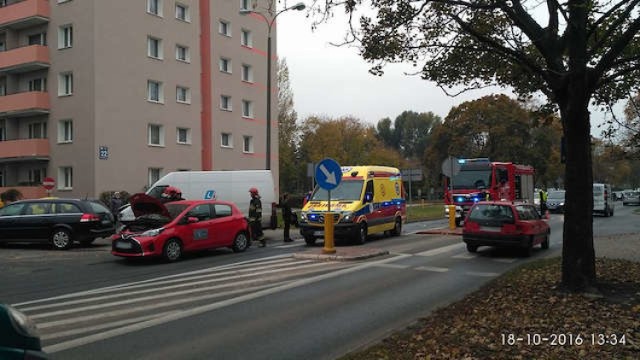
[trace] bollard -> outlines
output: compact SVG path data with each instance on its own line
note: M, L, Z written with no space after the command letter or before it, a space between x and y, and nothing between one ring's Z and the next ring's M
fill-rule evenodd
M334 246L334 220L333 213L327 211L324 218L324 243L323 254L333 254L337 252Z
M456 229L456 214L455 205L450 205L448 206L449 212L449 228L452 230Z

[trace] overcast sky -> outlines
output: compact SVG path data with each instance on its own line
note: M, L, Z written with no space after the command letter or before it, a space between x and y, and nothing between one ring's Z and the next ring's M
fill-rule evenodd
M312 32L309 19L305 18L305 12L289 11L278 16L277 21L277 50L280 58L285 58L290 72L290 80L296 110L300 120L312 115L324 115L334 118L350 115L374 125L381 119L388 117L393 120L404 111L426 112L430 111L444 118L452 107L466 101L473 100L491 93L501 92L511 96L509 91L499 88L465 93L453 98L448 96L431 82L423 80L418 76L406 76L403 72L413 70L409 65L388 65L382 78L368 73L370 66L359 55L357 49L348 47L335 47L329 42L338 42L343 38L345 27L344 22L334 22L320 25L320 28ZM600 131L594 124L602 122L604 115L600 113L594 113L592 117L592 135L600 136Z

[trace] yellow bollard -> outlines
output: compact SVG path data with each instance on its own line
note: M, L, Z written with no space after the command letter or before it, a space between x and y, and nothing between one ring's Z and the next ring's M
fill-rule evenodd
M333 213L327 212L324 219L324 243L323 254L333 254L337 252L334 246L334 220Z
M455 205L450 205L448 206L449 212L449 228L452 230L456 229L456 223L455 218L456 220L456 214Z

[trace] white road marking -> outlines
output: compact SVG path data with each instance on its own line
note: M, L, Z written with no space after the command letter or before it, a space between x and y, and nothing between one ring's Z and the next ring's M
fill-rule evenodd
M418 253L415 255L422 256L433 256L456 250L463 248L466 245L462 243L458 243L456 244L450 245L430 250Z
M421 267L416 267L415 270L425 271L438 272L445 272L450 271L448 270L450 269L441 267L423 266L419 266Z
M222 308L287 290L362 270L374 266L399 260L405 256L398 256L377 261L364 263L354 266L336 271L319 275L314 277L298 280L279 285L252 293L189 309L170 314L154 319L103 332L48 346L42 349L49 354L99 341L166 323Z
M410 267L408 265L390 264L379 264L374 267L390 268L397 269L406 269Z

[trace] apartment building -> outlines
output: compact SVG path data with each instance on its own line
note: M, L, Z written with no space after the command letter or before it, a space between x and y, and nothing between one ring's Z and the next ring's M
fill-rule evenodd
M96 197L103 191L125 190L132 193L141 191L168 172L186 170L264 169L266 160L266 127L267 27L263 18L254 14L243 16L239 12L252 6L250 0L0 0L0 192L15 187L27 197L39 197L48 195L41 183L46 176L56 181L50 196L71 197ZM276 96L272 96L271 166L277 185L278 173ZM272 61L272 84L276 84L276 61ZM276 49L274 28L272 47Z

